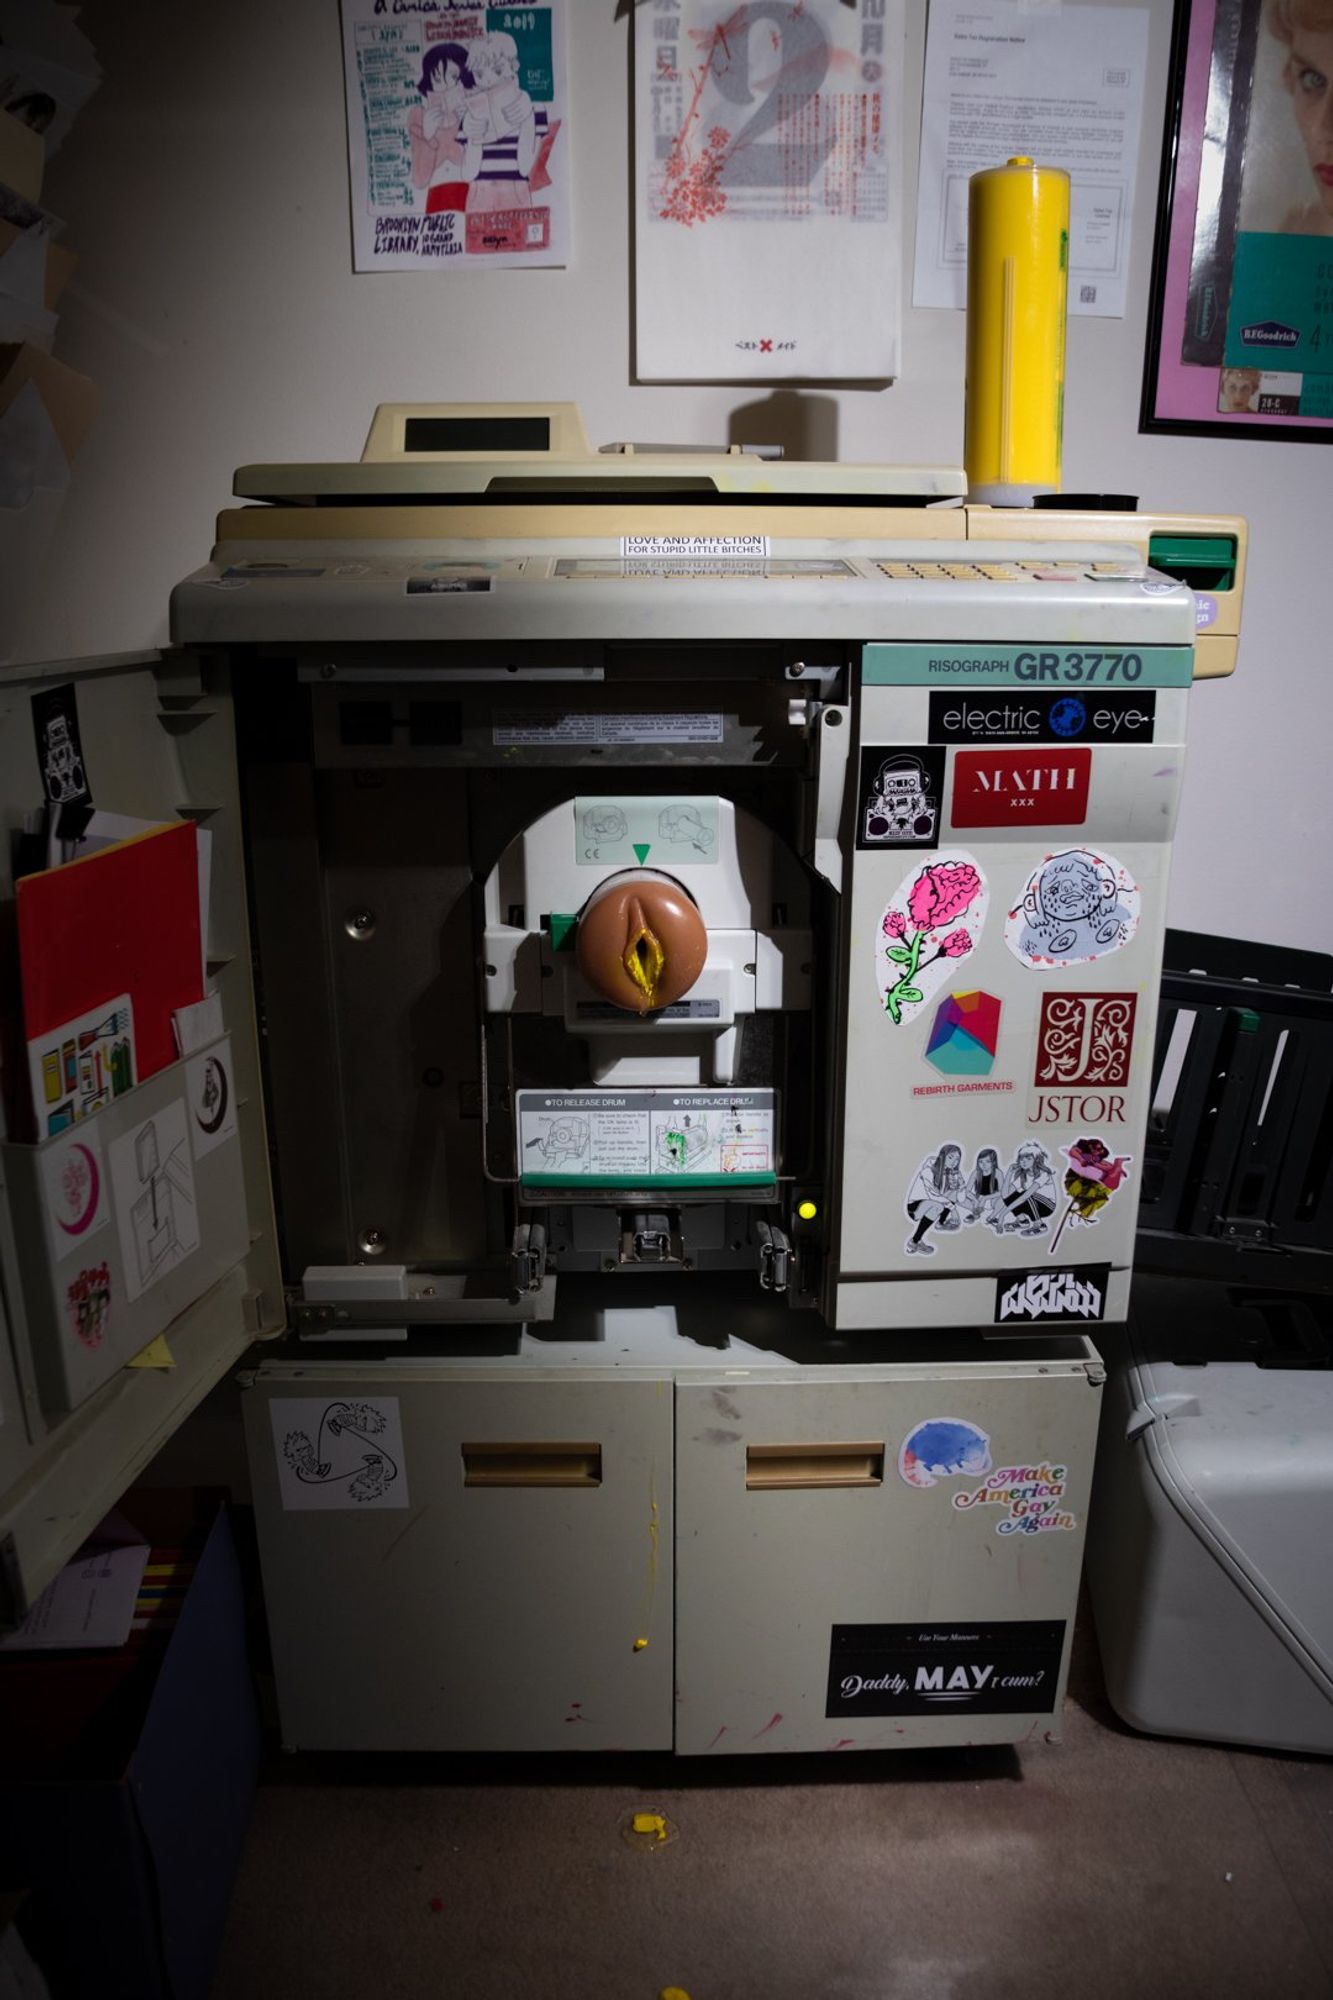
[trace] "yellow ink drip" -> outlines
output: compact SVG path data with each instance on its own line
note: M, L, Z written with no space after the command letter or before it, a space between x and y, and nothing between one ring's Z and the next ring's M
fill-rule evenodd
M648 927L640 914L637 926L631 933L622 960L625 970L651 1003L665 966L666 956L660 941Z

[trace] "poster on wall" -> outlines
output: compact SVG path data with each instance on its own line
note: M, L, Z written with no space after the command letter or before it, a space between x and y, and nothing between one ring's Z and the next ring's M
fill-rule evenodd
M569 247L569 150L564 61L565 0L542 0L524 7L464 4L464 0L341 0L355 270L362 271L565 264Z
M1333 17L1325 0L1188 0L1177 16L1140 429L1326 442L1333 438Z
M899 373L901 327L903 0L653 0L634 9L637 379L656 381L887 380Z
M1071 184L1068 307L1070 315L1124 317L1140 123L1148 59L1149 9L1122 5L1033 7L1025 0L931 0L927 35L913 297L916 306L965 308L967 275L968 189L971 175L1019 154L1068 172Z

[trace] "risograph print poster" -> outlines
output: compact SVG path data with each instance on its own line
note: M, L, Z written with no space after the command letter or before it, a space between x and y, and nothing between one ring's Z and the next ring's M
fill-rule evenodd
M565 264L569 255L569 137L565 101L564 0L518 7L464 4L464 0L342 0L355 270L359 271Z
M636 288L637 374L643 380L888 379L898 372L900 351L903 0L750 0L728 7L715 0L641 0L635 11Z

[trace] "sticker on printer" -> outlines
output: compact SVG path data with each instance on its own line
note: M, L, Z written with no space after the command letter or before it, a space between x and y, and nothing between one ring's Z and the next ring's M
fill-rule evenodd
M1109 1263L1061 1269L1049 1268L1002 1274L996 1281L995 1323L999 1325L1061 1322L1085 1323L1104 1319L1111 1267Z
M990 1440L986 1433L967 1419L933 1418L916 1425L903 1442L898 1457L899 1476L908 1485L917 1488L931 1488L941 1479L954 1476L979 1477L991 1469Z
M956 1491L952 1496L951 1506L959 1512L979 1511L995 1523L995 1533L1002 1537L1069 1531L1077 1529L1077 1516L1063 1504L1069 1487L1069 1468L1063 1463L1042 1462L1005 1465L991 1472L982 1484L970 1491Z
M1015 1621L924 1620L906 1623L832 1626L826 1714L829 1718L924 1715L950 1710L967 1714L1050 1714L1055 1708L1066 1630L1066 1621Z
M362 1399L322 1397L272 1398L269 1405L281 1502L284 1511L407 1509L409 1502L398 1397L378 1396Z
M112 1301L109 1265L104 1261L100 1264L83 1268L66 1288L66 1318L71 1334L88 1352L96 1352L103 1344L110 1330Z
M92 803L81 741L75 685L71 682L43 689L31 697L31 708L44 794L50 803L59 806Z
M622 559L665 560L725 559L762 560L769 557L771 550L770 537L759 534L674 536L669 535L630 535L621 536L620 547Z
M874 745L861 748L856 844L859 849L898 848L935 849L939 843L946 753L943 748L932 746L906 750Z
M416 572L406 577L406 594L452 594L483 593L493 591L495 579L491 573L470 565L449 567L437 565L425 572Z
M187 1100L191 1113L191 1134L195 1158L201 1158L230 1140L237 1132L237 1111L229 1041L225 1041L187 1063L185 1071Z
M51 1226L50 1233L54 1258L59 1262L78 1251L110 1221L110 1206L107 1196L105 1169L97 1123L90 1122L80 1127L78 1136L45 1146L40 1155L45 1204Z
M185 1102L180 1097L161 1106L152 1115L110 1143L108 1150L110 1178L121 1250L125 1292L131 1302L155 1286L200 1247L200 1226Z
M975 947L983 930L988 904L988 884L973 855L960 850L945 850L932 862L904 877L881 918L875 942L876 978L883 1009L895 1026L903 1024L945 981L959 973L960 963Z
M1029 878L1022 897L1007 913L1004 935L1007 947L1019 961L1033 970L1087 963L1112 953L1133 941L1141 916L1141 893L1128 871L1112 854L1079 845L1048 854Z

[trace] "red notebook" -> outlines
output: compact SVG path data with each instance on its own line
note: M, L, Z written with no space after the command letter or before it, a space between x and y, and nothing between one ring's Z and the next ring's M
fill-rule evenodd
M196 826L190 821L162 826L58 868L23 877L16 884L19 968L38 1139L45 1139L176 1060L173 1012L203 998Z

